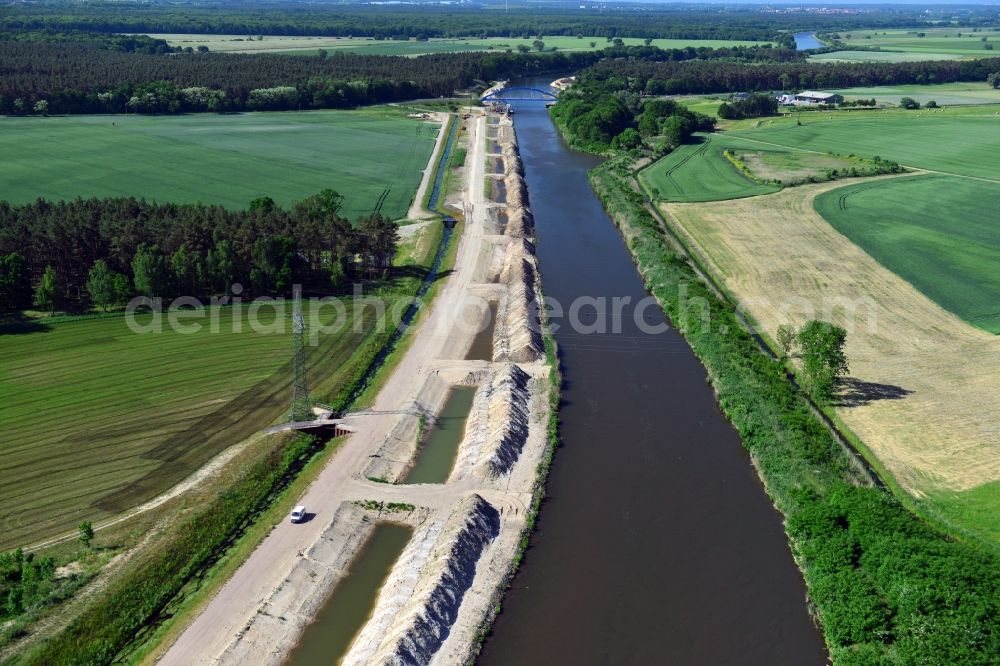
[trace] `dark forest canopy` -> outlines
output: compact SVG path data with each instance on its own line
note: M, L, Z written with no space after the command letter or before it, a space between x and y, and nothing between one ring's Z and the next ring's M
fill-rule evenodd
M350 222L340 215L341 196L329 189L284 209L267 198L256 199L246 210L232 210L217 205L156 203L134 198L82 199L58 202L40 200L17 206L0 200L0 258L16 253L26 263L26 281L36 282L49 266L56 271L59 297L65 302L94 300L88 285L97 261L113 276L124 276L124 298L137 294L168 298L182 295L202 297L225 293L238 282L252 295L286 295L297 282L316 290L330 292L357 278L381 273L389 266L396 249L397 225L377 214Z
M471 52L426 55L418 57L337 54L326 56L290 56L275 54L170 53L124 52L95 45L60 41L0 41L0 114L32 114L38 101L47 101L46 113L172 113L183 112L343 108L426 97L448 96L475 83L536 73L576 71L605 58L643 59L651 62L719 59L736 62L796 61L805 58L800 52L785 48L758 47L659 49L652 47L610 47L602 51L525 53Z
M270 54L242 54L188 53L157 55L111 51L80 44L0 42L0 113L21 113L43 98L49 103L48 113L79 113L139 111L159 113L184 111L266 109L339 108L425 97L446 96L479 80L485 81L518 73L578 69L598 60L598 53L557 53L535 54L460 53L427 55L416 58L371 55L289 56ZM198 87L187 96L178 91ZM132 97L138 97L137 104L127 106Z
M804 62L786 62L760 63L750 67L735 62L716 60L711 61L657 62L641 59L606 59L581 72L581 79L614 80L616 88L649 94L694 94L745 91L765 91L814 88L835 88L914 84L927 84L966 81L985 81L991 72L1000 70L1000 58L967 61L938 61L883 63L839 63L819 64Z

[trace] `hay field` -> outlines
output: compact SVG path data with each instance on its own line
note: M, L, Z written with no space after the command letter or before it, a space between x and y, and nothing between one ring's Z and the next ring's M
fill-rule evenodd
M894 179L872 183L853 183L820 195L815 202L816 210L833 226L884 266L899 275L941 306L973 325L995 334L1000 334L1000 192L1000 184L947 176L925 176L918 178Z
M433 148L440 125L406 118L405 111L381 108L359 111L317 111L294 113L199 114L176 116L95 116L0 118L0 197L14 203L31 201L36 198L63 199L78 197L138 196L161 201L214 203L245 209L253 198L266 195L285 206L329 187L345 196L344 214L351 219L371 213L381 199L381 213L395 219L405 217Z
M772 336L782 323L800 324L813 317L835 321L849 329L847 349L852 377L836 411L843 421L885 465L903 487L918 497L961 494L1000 480L1000 337L972 327L936 304L830 226L813 208L814 197L844 184L827 183L790 189L772 195L714 203L661 205L663 209L767 335Z
M43 320L0 327L0 476L14 480L0 486L0 551L63 534L83 520L99 521L125 512L174 487L226 448L248 439L269 425L284 420L290 407L291 306L281 309L244 303L240 312L225 307L182 314L181 325L200 324L199 331L183 332L169 327L169 313L164 313L162 332L135 334L120 313L97 318ZM329 304L312 315L307 301L302 308L316 342L307 341L307 375L311 398L321 402L336 402L375 358L395 320L420 285L441 241L441 226L422 228L403 236L393 265L399 268L385 282L369 284L366 290L385 300L385 312L377 312L373 304L359 308L346 296L342 316ZM149 323L152 315L137 315L139 323Z

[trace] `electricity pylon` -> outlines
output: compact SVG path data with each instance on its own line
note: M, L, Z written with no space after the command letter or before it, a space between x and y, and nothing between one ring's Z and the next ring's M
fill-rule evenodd
M292 396L290 418L291 422L307 421L313 419L312 406L308 392L308 386L306 370L306 354L305 345L306 327L301 308L301 291L299 287L295 287L293 295L293 316L292 320L293 338L292 377Z

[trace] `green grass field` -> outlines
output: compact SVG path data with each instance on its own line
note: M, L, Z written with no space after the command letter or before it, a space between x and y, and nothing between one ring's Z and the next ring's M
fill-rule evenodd
M820 195L815 201L816 210L833 226L887 268L895 272L941 306L973 325L1000 335L1000 229L995 211L1000 210L1000 184L947 176L923 176L875 182L855 183Z
M810 55L808 59L811 62L905 62L936 60L948 60L961 59L962 55L954 53L934 53L885 51L842 50L833 52Z
M676 202L696 202L713 201L746 197L778 191L780 187L756 183L744 175L726 159L723 153L726 149L757 149L752 144L726 135L697 135L701 142L682 146L640 172L640 181L654 199Z
M405 111L378 107L361 111L318 111L295 113L200 114L181 116L95 116L0 118L0 197L12 202L28 202L36 198L63 199L78 197L134 196L161 201L215 203L244 209L252 199L266 194L284 206L330 187L345 196L344 214L351 218L370 214L385 193L380 212L395 219L405 217L431 153L440 125L405 118Z
M920 55L925 59L933 59L937 56L952 56L966 58L976 58L995 57L1000 54L1000 50L988 50L985 44L993 44L995 49L1000 49L1000 32L990 29L985 29L979 32L972 32L970 28L922 28L910 29L840 32L843 43L849 45L866 46ZM981 41L985 37L987 42Z
M931 515L940 516L946 524L959 526L965 531L985 541L1000 545L1000 521L996 520L1000 512L1000 481L995 481L964 492L946 493L939 493L922 502Z
M760 120L735 125L725 134L762 142L761 147L772 148L776 145L825 152L851 153L866 157L878 156L894 160L905 165L960 175L1000 181L1000 115L999 111L986 107L977 114L918 111L877 111L801 114L802 126L797 126L795 117Z
M903 96L910 97L923 104L931 100L935 101L940 105L967 105L1000 104L1000 90L992 88L984 82L957 82L933 85L909 85L848 88L832 91L843 95L847 98L875 99L879 104L897 105Z
M152 37L165 39L173 46L191 47L206 46L212 51L229 52L272 52L292 54L315 55L321 47L331 53L336 52L370 55L397 55L414 56L435 53L516 49L519 44L532 48L534 39L493 37L489 38L433 39L426 41L414 41L377 40L370 38L357 38L306 36L264 36L263 40L251 40L241 35L152 34ZM605 37L546 36L542 38L546 47L567 51L582 51L606 48L610 44ZM693 47L719 47L762 44L766 41L654 39L652 44L663 49ZM645 41L639 38L623 38L626 45L641 45Z

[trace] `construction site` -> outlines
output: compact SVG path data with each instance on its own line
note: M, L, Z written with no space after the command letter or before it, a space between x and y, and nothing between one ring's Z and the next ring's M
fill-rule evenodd
M547 452L552 366L546 361L538 268L534 252L532 219L513 125L504 114L486 113L467 118L468 158L460 207L466 214L455 267L431 309L413 333L415 339L370 409L348 414L332 423L326 413L317 417L348 438L300 501L311 513L303 524L279 524L161 658L162 664L296 663L296 654L318 640L329 660L346 664L460 663L475 653L479 633L488 624L508 580L526 527L534 495L539 492L538 466ZM342 628L349 615L358 626L331 645L322 626L327 617ZM367 601L344 597L357 576L367 579ZM382 548L376 543L396 530L394 546ZM484 184L488 178L498 184L487 199ZM382 570L369 570L376 555L384 560ZM500 166L486 175L486 163Z

